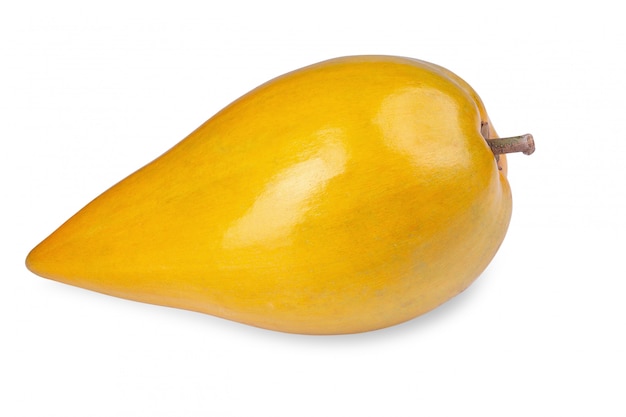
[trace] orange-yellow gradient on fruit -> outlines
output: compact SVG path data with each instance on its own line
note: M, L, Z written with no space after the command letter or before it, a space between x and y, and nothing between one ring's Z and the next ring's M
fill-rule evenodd
M29 270L44 277L118 297L201 312L273 330L309 334L339 334L369 331L404 322L432 309L464 290L486 268L503 240L511 214L511 196L505 169L499 170L493 154L481 133L481 124L489 121L483 105L474 91L457 76L438 66L414 59L385 56L355 56L329 60L285 74L258 87L223 109L167 152L100 195L33 249L26 260Z

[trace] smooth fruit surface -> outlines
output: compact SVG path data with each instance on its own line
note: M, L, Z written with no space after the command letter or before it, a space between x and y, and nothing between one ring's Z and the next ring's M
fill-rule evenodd
M408 58L381 56L354 56L326 61L288 73L256 88L219 112L169 151L101 194L31 251L27 259L28 269L44 277L127 299L198 311L268 329L305 334L334 334L362 332L397 324L429 311L465 289L486 268L504 238L511 213L511 198L504 158L500 158L501 171L481 132L481 124L489 122L483 104L471 87L449 71L432 64Z

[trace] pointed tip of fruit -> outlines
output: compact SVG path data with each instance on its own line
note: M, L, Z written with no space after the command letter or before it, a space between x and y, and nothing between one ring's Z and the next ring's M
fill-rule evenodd
M25 267L31 272L41 277L56 280L63 275L59 262L55 262L55 255L51 251L50 245L47 238L46 239L33 248L28 254L25 260Z
M28 254L25 260L25 265L28 270L35 274L43 277L47 277L48 273L46 271L47 269L44 264L42 256L40 254L40 244L31 250Z

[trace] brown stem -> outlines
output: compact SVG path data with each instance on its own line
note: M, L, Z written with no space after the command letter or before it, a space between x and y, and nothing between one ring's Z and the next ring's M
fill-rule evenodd
M498 157L502 154L520 152L529 155L533 153L535 149L534 139L532 135L528 134L512 137L490 139L490 127L488 122L481 122L481 133L495 157L499 170L503 170Z
M525 134L519 136L503 138L487 139L486 140L492 151L496 157L499 155L508 153L521 152L528 156L534 152L535 148L533 136L530 134Z

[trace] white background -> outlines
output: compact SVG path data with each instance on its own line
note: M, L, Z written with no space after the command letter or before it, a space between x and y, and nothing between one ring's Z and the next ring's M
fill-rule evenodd
M5 1L0 9L0 137L1 203L0 294L0 415L7 416L433 416L626 416L626 365L625 170L626 138L626 31L615 1L574 2L410 1L313 2L253 1L203 2L125 1L91 2ZM200 314L120 300L39 278L24 269L24 258L31 248L100 192L172 146L225 105L257 85L284 72L330 57L357 54L389 54L415 57L443 65L466 79L480 94L500 135L534 134L538 150L530 157L515 155L509 158L514 201L513 219L504 244L487 271L467 291L431 313L398 327L360 335L331 337L294 336L257 329Z

